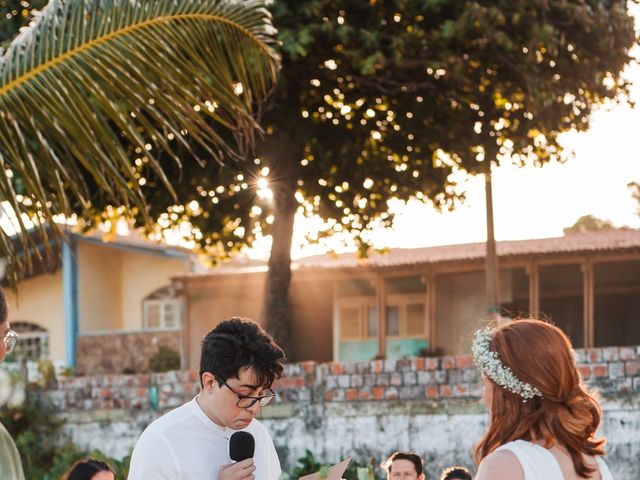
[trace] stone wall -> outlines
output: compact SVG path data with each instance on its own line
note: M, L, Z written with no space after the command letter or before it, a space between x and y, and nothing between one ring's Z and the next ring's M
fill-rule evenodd
M159 330L157 331L143 331L116 333L83 334L78 337L77 344L77 364L75 370L77 375L130 372L135 373L148 372L148 360L163 345L168 347L179 353L181 352L180 330Z
M399 449L414 450L426 459L428 478L434 478L441 468L455 463L472 467L471 450L486 428L488 417L480 400L481 391L478 374L469 356L388 360L343 364L338 363L318 364L311 362L287 365L286 375L275 387L279 396L274 404L262 410L262 420L271 432L285 470L290 470L308 448L321 460L331 462L350 455L361 460L372 458L379 462L392 451ZM162 413L191 399L198 390L197 374L193 372L169 372L164 374L114 375L73 378L60 381L57 388L48 392L67 420L66 429L76 443L84 448L99 448L118 458L126 455L145 426ZM640 456L640 356L640 347L620 348L611 347L577 351L579 367L588 382L601 391L604 412L601 430L608 439L608 462L616 478L637 478L637 460Z

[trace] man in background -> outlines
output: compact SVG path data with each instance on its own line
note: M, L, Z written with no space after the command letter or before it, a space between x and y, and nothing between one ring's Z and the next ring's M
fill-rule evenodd
M443 470L441 474L440 480L472 480L472 476L470 471L464 467L460 466L453 466Z
M395 452L386 460L383 466L387 472L387 480L425 480L423 461L417 454L409 452Z

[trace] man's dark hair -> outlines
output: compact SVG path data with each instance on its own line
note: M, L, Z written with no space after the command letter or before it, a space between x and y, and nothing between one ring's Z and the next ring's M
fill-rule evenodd
M8 316L8 306L5 294L1 286L0 288L0 324L2 324L7 320Z
M389 474L393 473L392 472L392 463L397 460L407 460L413 463L416 472L418 477L423 473L423 463L421 457L414 453L406 452L395 452L384 462L384 467Z
M104 471L112 472L115 476L115 472L107 463L91 458L90 459L78 461L71 469L65 477L66 480L91 480L95 474Z
M472 480L472 476L470 471L464 467L460 466L453 466L443 470L441 474L440 480Z
M285 357L283 350L275 343L272 337L268 334L256 323L249 319L234 317L219 324L207 334L202 343L200 366L200 380L202 385L202 374L208 372L216 376L219 384L232 377L238 377L240 370L245 367L252 367L257 377L258 385L270 387L273 381L281 377L283 372L283 361Z

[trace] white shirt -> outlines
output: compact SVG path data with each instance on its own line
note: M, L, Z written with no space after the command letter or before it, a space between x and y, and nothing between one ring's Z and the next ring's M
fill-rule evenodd
M229 438L236 430L220 427L207 417L195 399L173 410L151 423L138 439L133 452L129 471L128 480L216 480L220 466L234 463L229 457ZM255 419L243 430L251 433L255 440L254 460L256 469L254 473L256 480L278 480L281 472L279 460L272 441L264 426Z
M515 440L499 447L496 451L507 450L513 453L517 458L523 470L525 480L563 480L563 475L559 464L553 454L540 445L524 440ZM598 456L595 458L600 472L601 480L612 480L612 476L607 466L602 458Z

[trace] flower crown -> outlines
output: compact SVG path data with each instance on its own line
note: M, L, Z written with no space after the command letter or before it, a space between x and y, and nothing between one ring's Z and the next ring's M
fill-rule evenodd
M498 353L490 350L490 343L494 333L494 329L486 328L477 331L472 344L472 350L475 362L479 369L488 377L501 387L506 390L522 397L524 402L537 396L541 398L543 397L542 393L534 386L519 379L517 377L510 368L502 363Z

